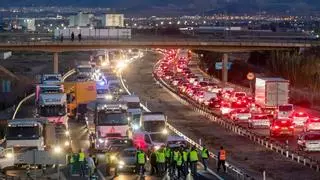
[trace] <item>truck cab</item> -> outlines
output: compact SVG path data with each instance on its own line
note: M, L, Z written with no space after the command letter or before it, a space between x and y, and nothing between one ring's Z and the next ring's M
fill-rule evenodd
M140 99L138 96L134 95L124 95L120 97L120 101L126 103L128 109L127 110L130 115L130 124L133 129L134 130L138 130L140 127L140 119L142 111L140 107Z
M145 132L154 133L160 133L167 134L168 132L166 128L166 119L165 115L161 112L143 112L141 116L140 121L141 125L140 125Z
M93 76L94 70L91 65L87 64L88 65L78 65L76 68L77 75L83 75L88 77L91 78L92 74Z
M127 113L127 110L125 106L121 104L115 104L100 103L96 105L96 110L94 119L95 127L95 148L99 150L105 149L107 147L109 139L122 139L126 138L130 135L129 124Z

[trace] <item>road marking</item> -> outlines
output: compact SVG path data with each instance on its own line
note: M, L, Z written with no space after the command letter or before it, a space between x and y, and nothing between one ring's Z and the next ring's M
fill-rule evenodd
M106 180L106 179L103 174L98 168L97 171L97 172L99 176L100 176L102 180Z

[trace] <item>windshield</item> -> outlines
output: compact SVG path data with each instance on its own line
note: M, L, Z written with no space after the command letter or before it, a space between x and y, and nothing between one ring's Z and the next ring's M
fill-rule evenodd
M292 111L293 109L294 108L290 105L285 105L283 106L279 106L279 111Z
M253 116L252 120L253 119L267 119L269 118L265 115L256 115L258 116Z
M42 94L47 93L63 93L63 90L59 87L41 87L40 89L40 93L44 93Z
M144 121L144 130L148 132L162 132L165 127L165 121Z
M97 94L105 94L109 91L107 89L97 89Z
M85 67L82 67L78 68L79 73L80 72L91 73L92 69L93 68Z
M247 95L244 93L235 93L235 97L243 97Z
M293 115L296 117L308 117L308 115L304 113L297 113Z
M244 110L240 109L242 110L237 110L237 113L249 113L251 112L247 109Z
M320 140L320 134L308 134L305 136L305 140Z
M40 106L39 109L39 115L43 117L49 117L58 116L62 116L66 115L66 109L65 105L49 105L47 106Z
M61 79L59 77L55 76L48 76L43 79L45 81L60 81Z
M136 109L140 108L140 103L138 102L127 102L127 105L128 109Z
M109 85L110 92L111 91L115 91L122 88L121 87L118 83L113 83Z
M38 126L33 126L31 127L7 127L6 139L9 140L26 139L38 139L40 135L39 128Z
M102 111L100 112L98 112L98 124L101 125L128 125L128 121L126 115L123 113L106 113Z
M123 150L120 154L121 157L135 157L136 153L136 150L134 149L130 150Z
M167 141L167 137L161 133L156 133L158 134L150 134L150 137L153 142L157 142L164 143Z
M244 103L234 102L231 104L231 108L246 108L246 104Z

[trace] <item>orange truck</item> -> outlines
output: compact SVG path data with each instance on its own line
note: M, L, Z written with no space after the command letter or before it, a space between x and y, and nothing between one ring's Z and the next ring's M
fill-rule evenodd
M96 88L96 82L94 81L87 81L83 82L64 82L63 84L65 89L65 93L67 93L67 103L68 101L67 108L68 116L72 118L76 118L79 119L81 115L82 118L86 112L86 106L88 103L96 100L97 93Z

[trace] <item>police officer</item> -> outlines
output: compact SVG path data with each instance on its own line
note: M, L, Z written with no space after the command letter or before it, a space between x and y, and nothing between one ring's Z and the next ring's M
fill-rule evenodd
M79 157L80 171L80 176L83 177L85 176L85 171L86 167L85 160L85 154L82 149L79 151Z
M154 148L150 155L150 159L151 171L151 175L158 174L157 161L157 157L155 149Z
M202 162L204 166L204 169L206 172L208 164L209 152L205 145L203 145L203 149L202 147L201 154Z
M184 174L183 169L183 151L181 148L179 152L178 150L177 161L176 159L176 164L178 175L178 179L180 179L182 173L183 174Z
M179 152L178 148L174 148L173 152L172 153L172 163L171 167L172 169L171 173L174 174L175 174L176 170L177 159L178 157Z
M71 177L73 173L72 171L73 171L74 157L72 151L68 151L70 152L67 154L67 160L69 168L68 167L69 171L69 176Z
M106 168L106 172L107 176L110 176L110 172L111 160L111 156L110 152L106 152L105 155Z
M147 160L146 157L145 153L138 148L136 155L136 157L137 171L140 175L144 176L145 169L144 168L146 167L144 167Z
M191 150L189 154L190 166L192 175L195 176L197 175L197 170L198 154L195 146L194 145L191 149Z
M171 162L171 149L167 144L167 147L165 149L165 155L166 161L165 170L168 170L170 166Z
M222 166L224 170L225 173L226 171L226 167L225 163L226 157L226 152L223 147L224 146L221 146L219 151L218 154L218 165L217 170L219 173L220 167L221 166Z
M189 169L188 171L189 167L189 157L188 159L189 153L189 149L187 147L183 148L182 146L183 150L182 152L183 158L183 171L185 176L187 176L189 173Z
M162 176L164 174L165 170L165 165L166 161L165 156L164 147L161 147L161 148L157 150L156 155L157 159L156 157L157 162L158 174L160 176Z

